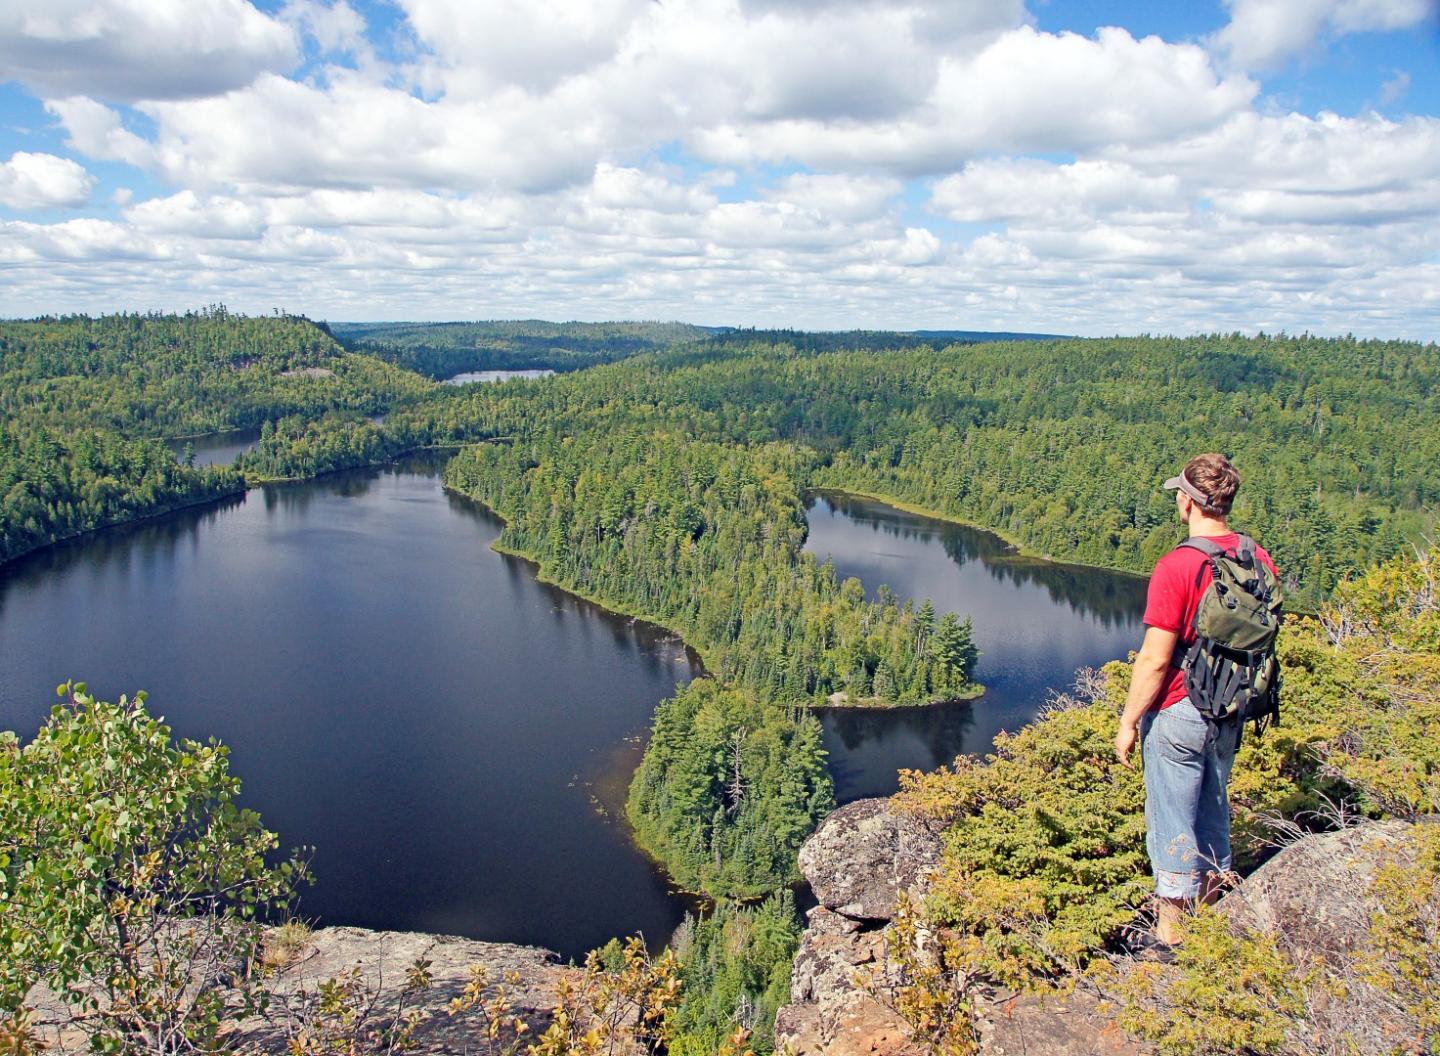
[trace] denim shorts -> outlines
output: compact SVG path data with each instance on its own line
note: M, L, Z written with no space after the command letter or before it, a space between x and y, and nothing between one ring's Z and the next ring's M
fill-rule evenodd
M1167 898L1197 898L1200 892L1202 874L1231 868L1230 813L1227 790L1243 724L1233 721L1218 725L1205 720L1186 697L1166 709L1148 712L1141 722L1142 757L1146 792L1145 809L1148 851L1156 881L1156 895Z

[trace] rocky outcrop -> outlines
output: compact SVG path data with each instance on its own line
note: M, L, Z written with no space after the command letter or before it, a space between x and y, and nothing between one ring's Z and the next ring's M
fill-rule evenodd
M433 1054L486 1051L487 1042L475 1016L447 1016L446 1005L463 992L471 977L471 966L484 965L488 976L487 998L502 985L511 1006L510 1014L524 1021L527 1035L541 1033L549 1024L560 980L579 980L581 970L557 964L557 955L544 949L417 933L381 932L349 927L317 929L293 954L274 980L270 1013L237 1025L235 1041L250 1052L287 1053L287 1033L296 1028L305 1002L301 993L313 994L321 983L357 971L367 1002L373 998L374 1022L388 1021L399 1004L409 968L418 960L428 961L431 984L418 999L406 998L406 1007L419 1008L423 1019L415 1033L417 1053ZM64 1004L44 987L37 987L30 999L40 1036L58 1053L86 1052L86 1038L74 1028Z
M792 973L791 1003L778 1012L775 1030L778 1050L803 1056L923 1056L927 1047L913 1039L910 1027L886 1000L898 982L887 952L897 900L902 893L921 899L941 850L939 835L917 820L894 812L888 799L870 799L848 804L830 815L800 850L800 867L820 904L811 910ZM1099 1015L1096 1001L1086 996L1042 1000L993 992L979 995L976 1024L984 1053L1036 1056L1135 1056L1142 1051Z
M843 1056L883 1053L893 1056L923 1056L925 1049L912 1041L908 1023L874 995L874 987L885 980L885 930L844 915L822 905L809 911L807 927L792 970L791 1003L778 1011L775 1032L779 1051L787 1045L796 1056L815 1053Z
M1317 1052L1342 1051L1371 1056L1411 1050L1426 1033L1408 1002L1387 993L1383 977L1364 967L1373 949L1371 927L1385 917L1371 887L1383 865L1411 868L1416 864L1415 825L1390 820L1306 837L1287 847L1240 884L1219 906L1236 926L1268 933L1292 962L1312 972L1306 1029ZM1440 920L1440 898L1429 904L1431 920ZM1412 980L1401 988L1426 985L1423 980Z
M938 833L917 819L894 812L888 799L857 800L834 811L805 843L799 853L799 866L821 905L853 919L887 921L893 917L899 893L920 891L925 875L940 858L941 844Z
M1403 822L1394 821L1357 826L1332 833L1308 836L1290 845L1257 870L1221 902L1220 908L1238 925L1272 933L1282 949L1294 959L1320 958L1333 967L1346 966L1367 943L1374 903L1368 894L1378 866L1385 861L1414 864L1414 846L1407 837L1411 826Z
M410 967L418 960L427 961L432 983L417 1002L425 1017L416 1032L418 1053L453 1053L480 1049L475 1016L447 1016L446 1005L464 992L474 966L484 966L488 980L487 996L503 986L512 1014L525 1022L528 1034L542 1032L549 1024L561 979L579 980L580 970L558 964L557 955L545 949L419 933L381 932L349 927L320 928L278 976L272 992L275 1006L291 1005L300 991L314 992L318 984L358 968L366 988L378 995L377 1007L382 1010L395 1007ZM264 1051L284 1053L284 1023L254 1023L247 1033Z

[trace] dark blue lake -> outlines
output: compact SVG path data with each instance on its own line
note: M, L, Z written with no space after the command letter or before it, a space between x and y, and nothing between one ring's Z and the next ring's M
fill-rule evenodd
M355 472L252 491L240 501L93 536L0 569L0 726L30 737L54 704L54 686L68 678L86 681L107 699L142 688L180 735L223 740L244 783L244 799L288 845L313 845L317 884L303 895L302 912L332 923L447 933L543 945L577 956L617 935L641 931L653 942L665 942L686 908L630 841L614 807L624 794L603 781L633 768L655 704L698 670L680 643L657 628L623 619L538 582L530 565L489 550L501 524L479 506L442 490L435 462L419 459L400 467Z

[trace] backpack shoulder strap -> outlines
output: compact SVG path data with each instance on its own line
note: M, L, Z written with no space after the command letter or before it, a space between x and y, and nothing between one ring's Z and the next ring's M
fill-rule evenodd
M1225 553L1225 549L1206 537L1189 537L1175 548L1189 548L1197 550L1209 557L1213 558ZM1243 542L1246 537L1241 537Z
M1226 553L1224 549L1207 537L1191 537L1180 543L1175 549L1187 548L1197 550L1206 556L1207 560L1197 569L1194 587L1198 590L1204 578L1204 572L1207 567L1212 567L1218 557Z

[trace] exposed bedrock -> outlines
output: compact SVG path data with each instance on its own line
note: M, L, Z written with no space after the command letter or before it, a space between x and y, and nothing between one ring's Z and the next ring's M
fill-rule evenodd
M886 954L897 900L902 892L919 899L926 892L928 875L940 858L940 835L916 819L893 812L888 799L868 799L849 804L830 814L800 850L800 868L820 904L811 911L792 974L791 1003L778 1012L776 1027L777 1046L800 1056L921 1056L927 1049L912 1039L909 1025L887 1004L887 986L896 982ZM1035 1056L1090 1056L1094 1054L1133 1054L1143 1052L1097 1015L1095 1000L1085 997L1041 1000L992 992L980 996L976 1021L983 1052Z

